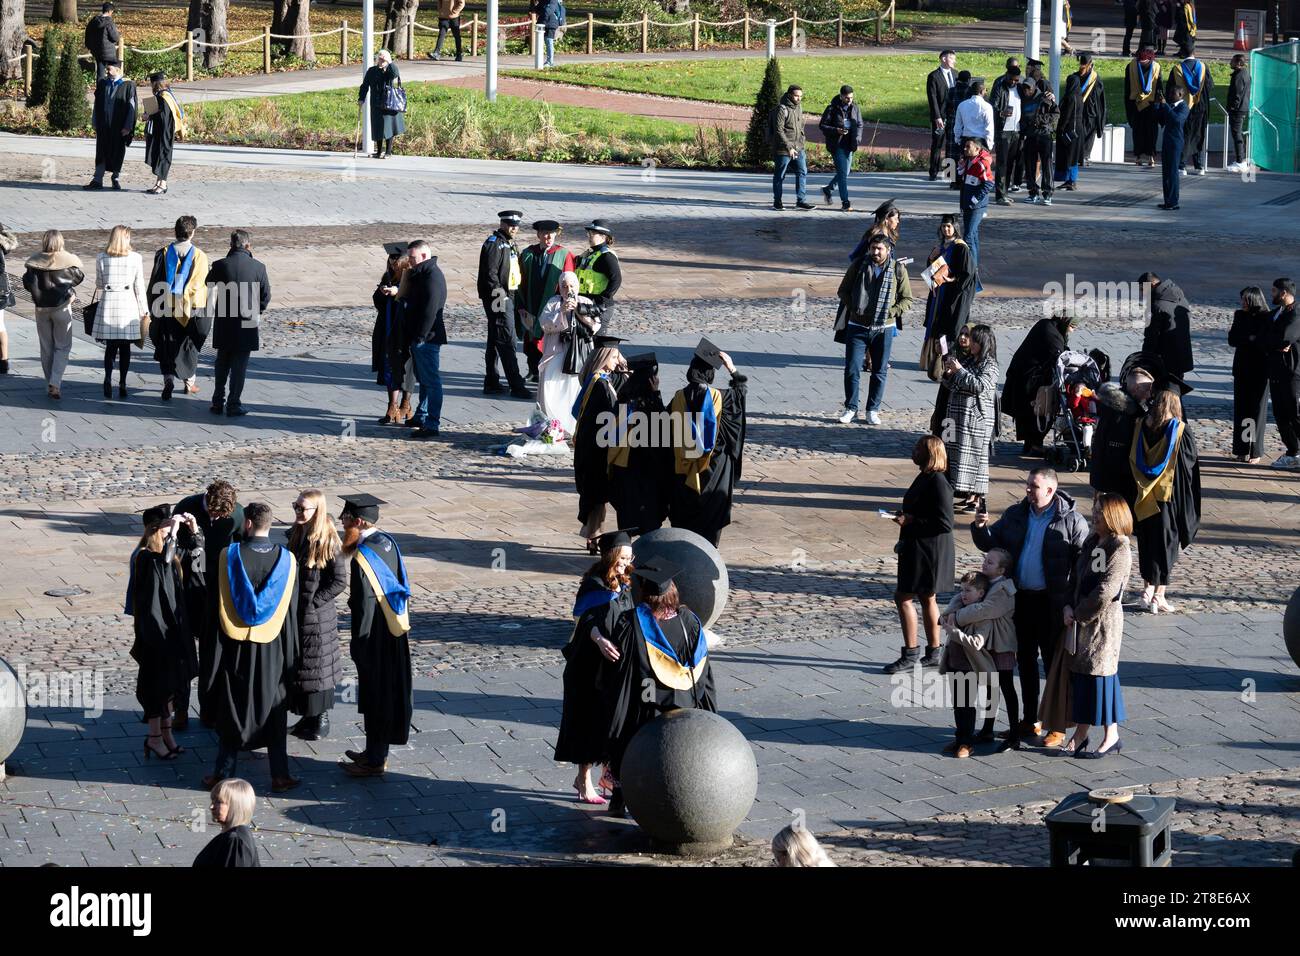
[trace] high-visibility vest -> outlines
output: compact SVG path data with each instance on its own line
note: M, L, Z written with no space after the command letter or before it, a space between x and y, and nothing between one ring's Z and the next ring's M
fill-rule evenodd
M603 244L584 253L575 272L579 281L579 294L590 295L601 295L609 285L609 277L598 271L594 267L598 259L608 251Z

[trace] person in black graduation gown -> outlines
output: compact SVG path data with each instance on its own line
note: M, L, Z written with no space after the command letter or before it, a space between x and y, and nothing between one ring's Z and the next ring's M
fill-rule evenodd
M217 611L220 554L228 545L241 540L245 513L237 500L237 491L229 482L219 479L209 484L205 492L184 498L174 508L173 515L193 514L198 526L198 535L193 535L185 524L178 529L178 544L181 551L188 554L183 585L187 610L198 646L198 695L200 719L205 726L216 727L215 709L211 705L209 687L219 632ZM187 726L191 687L187 681L177 692L175 729L182 732Z
M1037 321L1016 350L1007 368L1001 402L1001 411L1016 422L1016 438L1023 442L1022 455L1040 455L1044 453L1043 440L1050 425L1051 417L1041 422L1034 409L1034 401L1040 386L1051 386L1058 357L1068 348L1069 335L1073 327L1073 319L1062 314Z
M669 513L672 469L672 451L654 424L664 420L665 408L661 397L657 358L653 352L628 358L628 376L617 392L619 427L605 429L608 461L608 501L615 509L619 527L633 529L639 534L645 534L662 526Z
M609 471L608 450L600 442L601 424L617 412L617 393L626 375L626 363L618 348L619 337L597 335L593 342L593 351L581 373L582 387L573 410L576 423L573 439L575 482L579 497L578 517L589 553L597 554L597 538L603 525L609 497Z
M1082 73L1076 72L1069 75L1059 101L1060 113L1057 128L1054 181L1062 183L1063 190L1071 191L1077 188L1078 169L1082 161L1082 150L1085 127L1084 103L1082 97L1085 78Z
M1234 349L1232 368L1233 388L1233 419L1232 450L1235 460L1258 465L1263 453L1268 400L1269 364L1266 343L1272 315L1262 290L1254 286L1241 289L1240 293L1241 309L1235 310L1227 341Z
M121 64L105 64L106 76L96 83L92 116L92 124L96 135L95 172L92 180L83 189L102 189L105 171L111 174L112 188L121 189L119 178L128 145L133 139L137 116L137 101L135 84L123 77Z
M614 648L612 640L617 622L622 613L632 608L631 586L632 551L629 531L620 530L601 535L599 539L601 558L588 571L580 583L573 610L576 623L569 641L562 652L566 661L563 676L563 708L555 750L555 760L580 765L574 785L581 803L602 805L607 802L593 787L590 777L592 767L606 760L608 719L598 685L606 665L606 657Z
M619 778L623 756L629 743L640 728L662 714L675 710L693 708L717 712L715 685L709 660L706 636L700 618L681 602L673 577L680 571L661 558L655 564L638 567L633 572L633 608L618 617L611 649L603 653L616 666L607 673L606 689L609 695L609 768L616 782ZM618 816L625 810L621 787L616 783L610 803L610 812Z
M155 186L145 192L156 195L166 193L168 189L167 182L174 155L174 144L178 134L183 132L183 111L171 90L165 72L159 71L149 75L153 95L157 104L157 111L148 117L145 124L145 160L157 179Z
M230 868L259 867L260 863L256 846L249 826L255 806L255 794L250 784L241 778L229 778L216 784L211 791L211 814L214 822L222 826L222 831L208 843L195 859L193 866L199 868Z
M363 716L366 744L364 751L345 750L344 772L354 777L380 776L386 771L389 746L407 744L413 710L412 670L408 636L410 628L408 615L409 581L397 542L387 533L378 529L379 506L387 503L371 495L362 494L346 497L341 517L345 531L344 550L351 560L349 607L351 614L351 655L358 672L358 710Z
M938 229L938 241L927 257L927 264L934 264L941 256L947 268L943 275L944 280L931 288L926 301L925 330L920 363L929 378L936 382L942 378L941 339L951 346L960 329L968 324L971 303L976 291L976 267L969 248L960 236L958 217L950 213L942 215Z
M196 375L200 351L211 329L211 319L207 312L207 278L210 266L206 253L194 244L193 238L198 226L195 216L181 215L174 224L175 241L158 250L155 254L147 291L151 318L149 337L164 380L161 400L171 400L176 379L180 379L184 394L198 394Z
M213 774L203 782L209 789L222 779L234 776L239 750L267 747L274 793L286 792L301 783L290 776L287 751L287 723L288 689L299 657L297 564L290 551L268 539L273 516L269 505L257 502L245 506L243 537L223 550L218 562L218 638L210 683L211 700L217 716L218 749Z
M734 491L741 478L746 428L747 376L739 374L731 358L706 339L701 339L686 373L688 384L674 395L669 407L675 420L684 422L681 429L674 428L674 478L669 513L672 525L698 533L716 547L723 529L731 523ZM724 365L730 374L730 389L713 388L716 369Z
M201 556L203 537L192 515L172 517L170 506L158 505L143 512L144 532L132 557L125 612L133 617L134 641L129 655L139 664L136 694L148 724L148 737L143 745L145 758L173 759L185 750L177 745L173 736L172 707L179 688L188 686L198 666L183 585L183 567L193 556L177 549L177 530L183 523Z

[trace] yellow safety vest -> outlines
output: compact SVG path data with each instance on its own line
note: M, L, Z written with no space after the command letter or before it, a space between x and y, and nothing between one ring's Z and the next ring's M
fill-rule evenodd
M608 251L603 244L587 251L581 259L576 272L579 282L579 294L590 295L601 295L609 285L609 278L603 273L596 271L594 267L599 258Z

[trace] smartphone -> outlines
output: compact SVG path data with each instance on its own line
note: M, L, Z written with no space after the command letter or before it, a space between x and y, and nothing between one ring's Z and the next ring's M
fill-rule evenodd
M982 515L987 515L988 513L987 501L985 497L982 497L975 513Z
M889 509L879 509L879 516L892 520L898 516L900 512L888 510Z
M940 354L947 357L948 351L948 346L946 336L940 336L939 343Z

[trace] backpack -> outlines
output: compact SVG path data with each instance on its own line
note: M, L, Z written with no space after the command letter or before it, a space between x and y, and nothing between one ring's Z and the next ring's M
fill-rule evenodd
M557 24L562 27L566 25L567 19L567 14L564 2L560 0L557 6Z

